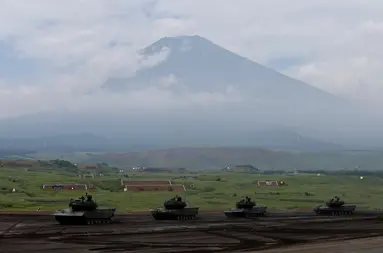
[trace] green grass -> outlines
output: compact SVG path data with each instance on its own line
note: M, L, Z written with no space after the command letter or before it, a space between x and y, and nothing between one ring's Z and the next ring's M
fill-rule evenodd
M269 208L286 210L288 209L309 208L322 203L329 198L338 195L348 203L354 203L363 208L381 208L383 204L381 198L383 194L383 178L366 177L362 180L355 176L325 176L307 175L287 176L265 175L238 173L207 173L198 175L194 174L190 175L199 178L183 180L178 179L172 182L186 185L187 191L181 194L193 205L200 206L201 210L222 210L233 206L243 196L247 195L255 199L257 203L266 204ZM117 175L83 179L67 173L55 171L49 172L42 172L26 171L22 169L14 169L0 168L0 210L35 210L39 208L43 210L54 210L67 207L69 199L85 193L80 191L45 191L41 189L41 184L54 183L93 183L97 189L92 193L97 202L102 206L116 207L118 211L145 210L161 206L165 200L173 196L177 192L142 192L136 193L124 192L120 184L120 179ZM170 180L176 177L189 175L173 173L166 174L132 173L131 177L138 180L147 179L161 179ZM278 187L257 187L256 180L283 180L289 185ZM13 188L17 189L15 193L10 192ZM306 191L311 196L306 196ZM190 185L194 185L193 190Z

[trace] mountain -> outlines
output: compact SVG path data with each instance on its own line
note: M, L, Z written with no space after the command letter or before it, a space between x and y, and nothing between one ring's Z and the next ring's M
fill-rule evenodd
M136 106L116 109L108 105L108 96L99 102L99 109L88 109L72 111L55 111L0 121L0 147L11 148L74 150L78 151L103 150L127 151L171 147L213 147L232 146L261 147L277 149L295 149L326 150L343 149L337 143L354 143L346 148L351 148L362 143L364 148L369 146L371 138L364 143L365 133L377 140L377 133L383 138L381 123L377 123L379 117L366 116L366 110L358 109L350 102L280 73L227 50L200 36L164 37L141 50L142 61L157 59L156 64L148 64L137 71L134 76L124 78L112 76L104 83L102 92L109 95L114 92L127 97L133 91L156 87L155 91L166 90L164 97L170 100L182 100L179 106L158 110L151 105ZM151 96L144 102L150 105L150 100L158 94L150 91ZM88 138L78 133L91 133L95 135ZM140 98L148 93L142 92L133 93ZM199 103L199 99L209 103ZM357 142L349 142L356 137ZM182 103L184 98L189 101ZM127 65L126 72L130 72Z
M259 147L275 149L309 150L313 151L334 150L340 150L344 147L336 144L326 142L322 142L299 135L292 132L274 130L274 131L261 132L243 135L235 135L220 141L220 135L205 139L203 143L198 137L194 143L191 138L174 140L165 136L164 138L157 138L155 142L151 142L151 138L108 138L88 133L59 135L33 138L0 138L0 154L8 155L17 155L35 152L109 152L117 152L142 151L152 149L175 147L180 147L182 142L191 147L222 146L235 146Z
M103 148L103 144L109 140L107 139L93 134L85 133L80 134L68 135L59 135L42 137L32 138L0 138L0 150L4 150L1 152L7 155L17 155L17 150L19 153L23 150L28 150L21 153L32 153L31 151L67 152L92 151L101 151Z
M128 89L135 89L158 84L160 80L168 82L169 86L173 87L180 86L190 92L209 92L224 91L229 87L233 87L240 90L249 95L252 101L266 101L272 104L287 103L291 106L301 104L316 104L338 106L346 102L342 99L300 81L281 74L274 70L261 65L246 58L233 53L200 36L181 36L177 37L165 37L145 48L141 51L141 55L147 58L164 52L168 55L163 61L154 66L138 70L135 76L128 78L111 78L104 84L104 88L116 91L120 91Z
M140 53L143 58L149 60L163 54L162 60L153 65L138 70L135 75L125 78L110 77L104 84L103 88L109 91L121 93L127 91L155 87L181 95L186 94L202 95L211 94L220 95L231 101L223 104L211 106L207 109L195 105L185 117L182 111L170 118L184 122L183 127L198 122L204 122L204 125L216 125L210 129L224 126L236 130L241 124L241 128L264 130L273 127L292 128L296 132L304 131L305 135L310 136L310 132L314 132L321 138L325 135L332 134L330 140L335 137L342 136L346 138L352 138L356 135L363 136L371 126L370 122L376 117L367 115L363 108L345 99L341 98L283 74L229 51L222 47L200 36L179 36L177 37L165 37L142 49ZM359 119L358 125L355 124L355 118ZM374 128L375 133L381 130ZM311 136L318 139L316 135Z

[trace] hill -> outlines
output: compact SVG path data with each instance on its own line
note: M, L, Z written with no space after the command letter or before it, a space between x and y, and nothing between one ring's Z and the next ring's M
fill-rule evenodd
M23 155L29 154L33 152L42 151L65 152L93 151L95 151L102 149L102 143L106 143L107 139L93 134L87 133L82 133L80 134L75 134L57 135L41 137L29 138L0 138L0 156Z
M191 169L220 169L229 166L233 166L241 164L247 164L252 165L263 170L269 170L273 169L282 170L291 170L296 169L307 170L322 169L329 170L344 169L379 170L383 165L383 159L382 152L333 151L325 152L301 152L274 150L270 150L258 148L246 148L223 147L219 148L180 148L151 150L135 152L95 155L88 157L88 162L92 163L103 162L116 166L127 167L168 167L172 168L185 167Z
M269 131L226 134L228 136L224 139L220 140L222 132L217 136L212 135L206 138L200 139L193 132L185 139L174 140L169 137L158 135L156 143L150 143L150 139L147 139L143 136L137 139L131 138L108 138L88 133L59 135L31 138L4 138L0 139L0 157L16 155L24 155L36 152L54 152L59 153L82 152L115 152L138 151L150 149L175 147L180 146L180 143L185 143L189 146L195 146L208 145L212 143L220 145L237 146L246 146L279 149L310 150L341 150L342 146L305 137L290 131L274 130ZM191 140L194 137L196 141Z

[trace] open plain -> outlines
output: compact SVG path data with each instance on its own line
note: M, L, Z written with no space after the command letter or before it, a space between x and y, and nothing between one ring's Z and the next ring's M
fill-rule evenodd
M39 252L73 253L140 252L266 252L272 253L289 252L336 252L375 253L380 252L383 245L383 226L378 217L383 215L380 211L383 179L379 177L348 175L341 176L312 174L295 174L291 175L277 174L218 172L163 173L131 172L122 175L110 169L109 174L83 172L82 176L62 169L36 170L3 167L0 171L1 192L0 197L0 253ZM117 208L117 212L112 224L97 224L85 226L60 226L51 214L55 210L67 207L69 199L82 195L86 192L90 192L101 207ZM149 209L164 205L164 200L180 193L191 206L201 207L198 220L155 221L149 214ZM222 211L233 206L244 196L250 196L259 204L264 204L268 207L266 216L253 219L227 219ZM354 204L358 207L352 215L342 216L317 216L311 209L337 194L349 204ZM77 185L86 185L90 189L77 189ZM181 185L183 191L178 191L174 185ZM270 184L259 182L275 182Z
M310 212L272 213L265 217L254 219L226 219L222 213L201 213L198 219L193 221L156 221L147 213L143 213L116 215L112 224L101 224L85 226L62 226L57 224L52 216L43 214L28 214L4 213L0 215L0 244L3 253L36 252L54 252L58 253L71 252L75 253L96 252L219 252L323 252L347 252L374 253L374 247L378 249L383 245L383 224L376 219L379 213L370 211L366 212L360 211L351 216L317 216Z
M61 185L65 186L82 184L92 186L91 192L95 200L102 206L109 206L115 208L120 212L130 212L136 210L145 210L161 206L164 201L178 194L187 199L190 204L198 206L203 210L224 210L234 206L239 199L246 195L254 199L257 203L266 205L268 209L293 210L304 208L309 209L337 195L347 203L355 204L359 207L372 209L382 208L381 201L383 179L376 176L365 176L361 180L359 176L351 175L333 175L301 174L293 175L250 173L220 172L215 171L196 173L154 173L129 171L125 178L111 170L101 176L95 171L86 175L94 175L94 177L79 178L78 173L68 173L63 169L50 169L46 171L33 171L15 168L8 168L2 167L0 171L0 210L28 211L40 210L53 211L67 206L69 199L85 194L85 189L57 188ZM158 183L151 185L141 185L142 190L137 192L131 189L138 182L150 181ZM260 181L272 182L283 181L283 185L259 185ZM185 191L176 191L175 185L185 186ZM158 185L159 180L169 182L167 186ZM147 188L159 188L155 191ZM121 184L123 178L126 185ZM56 187L42 187L50 185ZM171 192L167 189L171 187Z

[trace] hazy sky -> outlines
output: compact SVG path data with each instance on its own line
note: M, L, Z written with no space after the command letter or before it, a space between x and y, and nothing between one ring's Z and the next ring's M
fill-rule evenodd
M0 107L0 118L55 108L79 109L85 106L90 109L110 107L119 105L152 108L175 100L171 93L154 88L132 93L112 95L98 89L109 77L131 73L144 65L158 61L161 57L149 62L143 61L135 52L164 36L199 34L228 49L333 93L371 103L379 103L383 94L383 15L383 0L247 0L56 0L0 0ZM206 94L195 94L186 98L176 98L180 101L194 103L201 96L210 101Z

